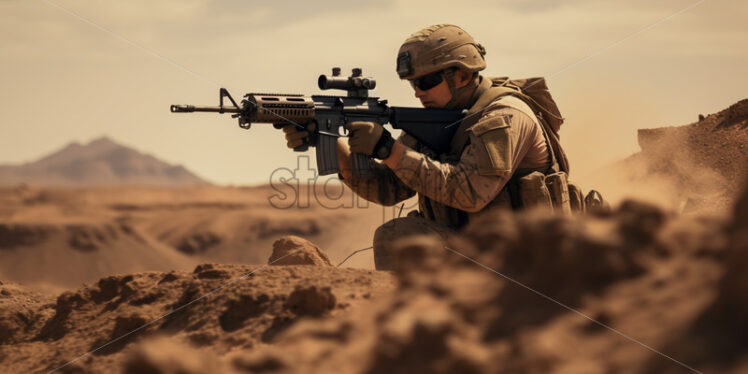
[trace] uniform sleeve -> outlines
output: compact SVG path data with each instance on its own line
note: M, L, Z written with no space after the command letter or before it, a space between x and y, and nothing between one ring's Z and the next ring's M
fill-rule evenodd
M403 155L393 172L403 183L420 194L447 206L470 212L477 212L481 210L497 196L516 169L516 155L517 137L508 122L499 110L486 113L469 131L471 142L464 150L458 162L454 164L439 162L406 146Z
M401 181L392 170L380 163L370 159L368 163L370 174L366 177L359 176L354 172L352 177L348 179L342 179L343 183L353 190L356 194L369 201L382 205L389 206L394 205L415 195L416 192ZM404 133L397 139L404 144L408 144L412 148L415 144L415 139Z

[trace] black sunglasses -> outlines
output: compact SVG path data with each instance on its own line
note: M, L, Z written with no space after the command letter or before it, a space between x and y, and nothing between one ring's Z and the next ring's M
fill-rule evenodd
M410 80L410 82L413 88L417 88L423 91L426 91L431 89L442 83L443 79L443 71L439 71L416 79Z

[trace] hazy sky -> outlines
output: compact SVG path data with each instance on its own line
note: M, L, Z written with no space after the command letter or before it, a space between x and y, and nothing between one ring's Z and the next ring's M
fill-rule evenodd
M119 2L87 0L0 0L0 163L19 163L33 160L72 141L86 142L102 135L187 168L216 183L265 183L275 167L295 168L296 154L287 149L281 132L260 124L248 131L240 130L232 118L215 114L170 114L169 104L217 105L218 87L227 87L236 98L247 92L320 93L316 86L317 76L335 66L360 67L379 82L374 94L388 99L393 105L418 106L411 88L394 73L396 49L410 33L434 23L452 23L462 26L487 48L487 75L516 77L545 76L566 120L560 135L572 162L572 173L584 174L637 151L636 129L686 124L748 96L748 1L713 0L623 1L578 0L564 1L349 1L132 0Z

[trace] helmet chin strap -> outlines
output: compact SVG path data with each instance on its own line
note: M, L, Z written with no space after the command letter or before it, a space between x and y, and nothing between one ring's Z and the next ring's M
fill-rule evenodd
M449 109L457 109L464 104L465 98L462 97L465 92L471 93L477 86L477 77L473 76L470 82L466 85L460 88L457 88L454 81L454 73L457 69L451 68L445 70L444 74L452 97L445 107Z

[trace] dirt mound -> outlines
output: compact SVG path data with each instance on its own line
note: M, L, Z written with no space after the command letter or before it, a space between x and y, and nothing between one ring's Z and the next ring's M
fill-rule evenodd
M47 319L53 314L54 297L31 290L23 286L17 284L0 282L0 345L14 344L14 343L30 339L33 335L33 331L41 329L41 322Z
M730 368L742 365L743 370L748 370L747 360L745 356L748 345L748 322L745 317L748 313L748 301L746 297L748 290L748 221L748 190L735 205L732 223L728 228L727 250L725 254L725 263L724 275L718 284L715 300L689 327L686 331L673 337L664 349L666 353L689 358L690 362L722 372L728 372ZM652 362L648 368L651 372L670 373L677 372L670 368L663 366L661 362Z
M722 278L729 233L724 222L714 218L676 217L650 204L626 202L610 215L572 219L533 212L517 216L501 214L470 224L463 236L451 241L446 249L428 238L418 238L400 243L399 255L402 265L398 271L399 288L392 298L370 310L325 324L303 321L278 337L274 345L242 353L248 362L274 362L272 373L311 372L421 373L476 373L517 372L592 373L689 372L685 365L695 365L697 369L713 369L720 358L707 349L703 361L691 353L709 344L724 340L731 341L730 362L718 367L720 372L739 372L748 353L733 330L741 311L730 312L736 320L727 319L723 309L704 331L721 331L689 346L691 351L677 350L671 343L697 321L714 312L728 283L734 298L742 298L748 287ZM653 352L642 344L670 354L677 362ZM241 359L234 358L234 369L242 371Z
M267 343L301 319L334 316L353 310L391 290L394 284L389 274L370 271L327 267L289 266L260 267L204 264L196 267L193 272L145 273L104 278L92 286L61 294L55 301L38 297L31 302L11 288L10 295L5 297L7 286L3 285L0 301L4 307L0 313L0 365L11 372L34 372L51 370L92 350L92 354L65 369L83 372L101 372L114 371L112 365L120 366L137 341L167 335L179 346L190 345L194 349L203 347L215 354L223 355L233 350L250 348ZM176 361L188 368L195 360L155 353L146 346L138 349L126 366L131 373L150 365L168 365ZM182 349L165 350L179 356Z
M570 218L532 211L519 214L497 212L472 223L445 247L428 237L414 238L398 243L399 266L395 274L320 266L264 266L250 276L251 266L201 264L192 272L148 273L102 278L96 285L60 295L53 308L36 305L29 313L39 321L14 333L8 344L0 345L1 363L12 371L50 370L88 351L95 351L66 369L82 372L151 370L157 372L290 373L294 372L437 373L549 372L558 373L653 373L688 372L690 366L701 371L736 373L748 368L744 296L748 290L745 276L748 191L729 220L713 217L676 215L650 204L628 200L610 213Z
M748 161L745 156L748 152L748 99L739 102L720 112L703 117L697 122L683 126L638 130L638 140L642 151L589 177L585 184L599 188L608 199L617 202L628 196L641 198L685 212L723 213L729 210L748 176Z
M697 179L704 176L692 172L706 169L714 171L725 180L719 182L732 193L738 193L748 173L746 169L747 158L743 157L748 151L748 99L739 102L720 112L709 115L695 123L686 126L639 130L638 136L643 155L652 161L652 167L657 171L670 173L696 185L700 184Z
M362 358L349 363L344 372L394 373L415 371L433 373L466 372L642 372L653 361L676 372L683 372L684 367L660 356L606 328L611 326L659 349L667 349L670 338L708 312L719 289L715 287L720 277L725 248L725 226L718 220L672 216L651 205L629 202L609 216L569 219L530 212L515 218L504 213L471 224L461 239L452 241L447 250L425 238L401 243L401 260L408 264L399 270L399 290L391 302L365 316L337 323L337 329L348 326L345 343L336 345L340 356ZM271 356L295 357L280 372L303 370L322 372L333 370L340 360L321 360L319 355L304 353L310 347L335 345L315 337L316 331L310 324L300 325L279 338L276 346L266 348ZM568 308L578 310L596 321L587 320ZM687 355L673 355L685 361L692 357ZM721 322L722 329L730 329L729 323Z
M317 245L305 239L295 236L284 236L276 241L273 245L273 252L268 261L270 265L309 265L332 266L328 257Z

